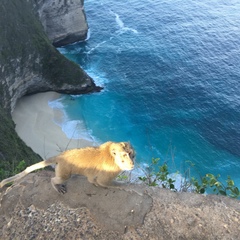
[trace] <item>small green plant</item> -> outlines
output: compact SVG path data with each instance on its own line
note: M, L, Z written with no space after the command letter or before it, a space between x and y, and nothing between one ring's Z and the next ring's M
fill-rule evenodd
M131 182L131 172L129 172L125 171L121 173L117 176L117 180L120 181L128 183Z
M164 165L156 166L159 164L160 158L152 158L152 160L151 165L146 169L148 170L144 170L145 174L145 176L143 177L139 177L139 180L150 186L157 186L161 185L163 188L167 188L176 191L175 186L174 184L175 180L169 177L168 167L166 163L162 164ZM154 171L153 169L155 169L158 168L158 171Z
M4 171L3 168L0 167L0 179L3 179L9 177L10 173L11 175L15 175L22 171L26 168L27 164L24 160L23 160L19 162L16 167L12 167L12 171L11 172L9 171ZM7 184L9 185L13 184L11 183Z
M128 181L129 177L126 175L122 173L123 174L118 175L117 178L119 181Z
M206 179L204 176L202 179L202 183L199 183L199 182L196 178L192 177L190 183L191 181L192 186L194 187L193 190L195 192L200 194L204 194L206 190L208 183L207 185Z
M21 161L20 161L16 167L13 172L14 174L14 175L24 170L27 166L26 162L23 160Z
M1 167L0 170L0 179L3 179L5 177L5 173L3 169Z
M233 181L229 175L225 183L219 180L220 176L219 174L215 176L215 175L209 173L204 176L199 180L194 177L190 177L190 168L187 170L188 174L184 181L181 185L179 189L176 189L175 184L176 180L170 177L167 164L165 163L159 166L160 158L152 158L151 164L145 169L143 169L145 176L138 177L139 180L143 182L149 186L161 186L165 188L180 192L185 191L189 191L198 193L203 194L210 190L216 194L227 196L234 198L240 198L240 190L235 185ZM190 161L191 167L195 167Z
M198 179L192 178L192 183L195 188L195 191L202 194L205 193L208 188L212 189L213 192L218 195L218 194L226 196L229 196L233 198L237 198L240 197L240 192L238 188L238 187L235 186L234 182L229 175L227 178L226 183L227 184L225 184L219 180L220 176L219 174L215 176L216 175L211 174L207 174L200 180L203 182L199 183Z

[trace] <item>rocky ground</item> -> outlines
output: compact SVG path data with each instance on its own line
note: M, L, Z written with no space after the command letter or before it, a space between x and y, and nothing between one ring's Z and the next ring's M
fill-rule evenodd
M68 191L65 195L61 195L54 191L50 183L50 179L54 173L50 171L41 171L29 175L11 187L0 189L0 239L105 239L174 239L230 239L235 240L240 239L240 201L218 196L208 196L186 193L177 193L167 190L139 185L130 184L122 189L106 189L93 186L84 177L76 176L72 177L67 184Z

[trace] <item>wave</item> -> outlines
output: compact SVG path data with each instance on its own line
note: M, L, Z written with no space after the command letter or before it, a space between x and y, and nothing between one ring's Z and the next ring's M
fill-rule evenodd
M95 146L96 145L99 145L99 140L98 140L92 135L91 130L87 129L83 120L70 120L67 116L66 111L65 113L64 106L65 106L63 102L65 98L64 94L63 96L57 99L48 102L49 107L56 110L60 110L63 116L60 118L54 119L55 124L57 124L62 130L69 139L73 139L77 140L78 139L82 139L93 142ZM72 99L80 97L78 96L71 96Z
M94 47L90 49L90 50L85 53L90 54L96 49L99 48L99 47L107 42L105 39L104 41L103 41L99 43Z
M91 135L91 131L86 129L84 122L80 120L74 120L70 121L66 121L63 123L61 125L62 130L66 135L69 139L84 139L89 141L96 142L96 139Z
M87 36L85 40L83 41L88 41L90 39L91 33L91 29L89 28L87 32Z
M114 13L115 14L115 18L116 22L120 28L124 28L124 24L122 20L120 18L118 14Z
M113 40L116 36L120 35L127 32L131 32L135 34L138 34L138 31L136 29L128 27L127 26L126 28L124 23L118 14L110 10L110 13L114 15L115 17L115 21L117 24L119 28L118 30L113 33L113 36L110 36L108 40L105 40L97 44L88 51L84 53L89 54L90 54L94 52L97 49L109 41ZM89 28L87 39L85 40L88 40L90 38L91 32ZM60 49L59 51L63 54L66 53Z
M62 103L63 97L59 97L59 98L49 101L48 102L49 107L51 107L53 109L63 109L64 108L64 104Z
M105 87L105 84L109 82L110 81L106 78L104 73L98 72L100 71L96 69L96 70L93 68L88 68L90 69L85 69L85 71L93 80L94 78L94 81L96 85L104 87L104 89L102 91L106 90Z
M115 15L115 20L118 26L121 31L121 32L125 32L129 31L134 33L137 34L138 32L137 30L133 28L125 27L125 24L124 23L118 14L112 11L110 11L111 13Z

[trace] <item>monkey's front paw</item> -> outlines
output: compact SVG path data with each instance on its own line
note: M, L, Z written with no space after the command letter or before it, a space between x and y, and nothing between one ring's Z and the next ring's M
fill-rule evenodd
M56 184L55 186L58 192L62 194L65 194L67 191L66 186L62 184Z

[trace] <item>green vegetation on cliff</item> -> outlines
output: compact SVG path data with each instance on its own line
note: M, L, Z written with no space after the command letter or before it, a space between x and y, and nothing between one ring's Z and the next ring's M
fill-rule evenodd
M48 81L48 85L43 87L42 91L50 90L49 86L55 87L57 90L61 91L61 87L65 84L76 86L74 90L70 90L77 93L84 92L80 88L81 85L87 83L89 89L86 91L94 91L95 86L90 77L75 63L62 56L52 45L48 39L39 20L36 16L33 9L33 3L38 1L30 1L20 0L16 1L12 0L2 0L0 7L0 25L1 29L0 34L0 69L3 70L3 65L5 70L0 73L5 77L14 72L19 78L27 69L40 76L38 77ZM28 93L40 92L40 89L29 88Z
M0 122L4 124L0 124L0 179L3 179L8 177L14 173L16 168L20 161L24 159L27 165L40 161L41 158L33 152L30 148L26 146L24 142L19 138L14 129L14 123L11 118L10 114L5 110L0 107Z
M90 77L75 63L67 59L56 50L48 39L37 16L37 11L41 4L41 0L2 0L0 6L0 124L0 178L4 178L14 174L15 167L23 160L29 165L41 159L28 147L24 143L17 135L15 131L14 124L11 118L11 112L15 105L16 101L24 95L40 92L48 91L52 91L75 94L91 92L99 90L95 85Z
M195 178L190 175L190 169L195 165L190 165L189 170L188 168L183 179L179 174L179 171L176 172L176 174L170 174L168 170L168 166L165 162L160 166L160 158L153 158L151 163L145 170L143 168L144 176L139 177L139 180L149 186L161 186L162 188L166 188L173 191L188 192L186 191L202 194L206 193L208 191L217 194L227 196L234 198L240 198L240 192L238 188L233 181L229 175L225 182L219 179L220 175L207 174L199 179ZM178 187L176 187L176 178L178 174L181 181Z
M11 176L16 167L21 160L25 159L28 164L39 161L40 157L37 155L28 147L24 143L18 136L15 131L14 123L11 118L9 102L11 102L11 98L8 89L11 83L6 81L9 75L18 76L24 67L24 62L27 60L29 52L25 50L27 46L31 45L28 35L33 29L32 25L38 26L33 22L33 15L29 13L28 8L30 7L21 1L14 1L2 0L0 7L0 67L0 123L0 178L5 178ZM21 60L18 67L13 63L15 59ZM29 29L26 24L28 20L31 24Z

